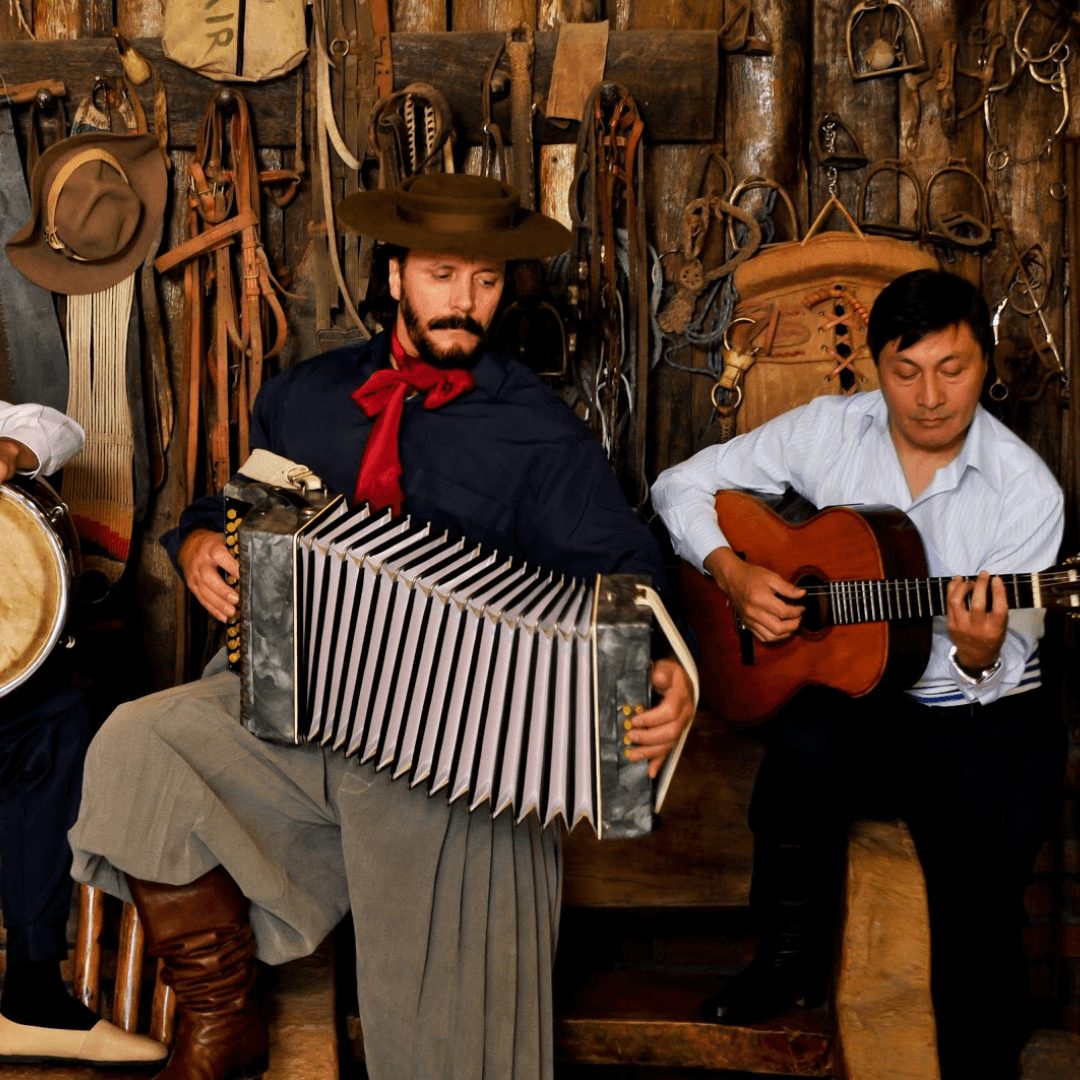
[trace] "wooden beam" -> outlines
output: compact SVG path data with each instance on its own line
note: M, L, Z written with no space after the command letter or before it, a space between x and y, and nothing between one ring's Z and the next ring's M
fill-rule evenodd
M623 31L610 34L604 78L624 85L635 98L645 123L648 142L705 142L713 140L719 79L719 41L715 31ZM506 35L496 32L454 33L393 35L396 86L400 88L413 81L429 82L443 92L450 104L460 136L470 145L481 141L481 90L486 70ZM558 36L557 32L537 32L532 82L537 95L546 99ZM576 142L578 123L560 129L543 120L538 124L536 138L539 143ZM494 120L509 139L510 116L508 99L495 104Z
M122 74L119 54L112 36L51 41L0 42L0 71L7 82L27 82L61 72L68 91L68 116L72 115L77 104L90 91L97 76ZM132 43L148 60L159 67L168 98L171 147L185 148L194 146L197 126L210 96L221 84L190 71L164 58L158 38L141 38ZM290 75L269 82L254 84L234 84L242 89L253 111L259 145L285 146L294 144L295 86L294 76ZM148 117L153 116L152 83L147 83L138 90Z
M719 44L714 31L623 31L610 35L605 77L626 86L638 102L650 143L712 141L719 79ZM395 88L419 81L434 84L449 100L460 140L471 145L481 140L482 111L481 88L486 71L505 35L496 32L394 33ZM120 73L119 56L111 36L55 41L0 42L0 69L8 83L28 82L62 71L73 106L90 89L96 76ZM193 147L197 125L210 95L221 85L165 59L158 38L140 38L133 43L160 70L169 101L171 147ZM249 100L260 147L291 146L294 142L295 74L263 82L236 84ZM537 33L533 83L539 96L547 95L558 33ZM558 127L543 120L538 124L538 143L576 142L578 123ZM495 102L494 117L508 140L510 131L509 100ZM150 83L138 89L149 116L153 114Z

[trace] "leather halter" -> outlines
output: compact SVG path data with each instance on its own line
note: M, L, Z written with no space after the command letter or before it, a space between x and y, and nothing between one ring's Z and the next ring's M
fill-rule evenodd
M249 421L251 405L264 377L264 363L280 351L288 334L285 314L275 290L281 289L272 274L259 236L259 190L263 180L279 181L281 170L262 175L258 169L247 101L237 89L219 90L210 99L199 127L195 151L189 168L188 239L154 263L160 273L184 263L184 290L190 348L185 379L190 391L187 406L187 490L193 496L200 410L204 412L208 441L206 459L211 490L220 490L249 451ZM239 240L239 258L234 268L233 253ZM272 327L268 345L263 331L266 326Z

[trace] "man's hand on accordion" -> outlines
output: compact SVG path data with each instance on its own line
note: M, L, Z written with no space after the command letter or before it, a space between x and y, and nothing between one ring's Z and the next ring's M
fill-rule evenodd
M627 753L628 760L649 760L649 776L655 778L667 756L693 718L693 694L689 677L680 663L672 657L655 661L652 671L652 683L663 699L656 705L633 718L629 738L635 747Z
M195 529L185 538L178 551L177 559L188 587L200 604L216 619L226 622L235 614L239 597L233 586L227 582L222 573L235 579L239 573L239 565L226 547L221 534L215 530Z

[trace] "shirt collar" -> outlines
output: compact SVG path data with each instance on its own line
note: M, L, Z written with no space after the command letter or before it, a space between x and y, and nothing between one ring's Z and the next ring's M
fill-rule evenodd
M994 486L1000 487L1001 465L993 441L989 434L991 419L980 404L976 408L974 416L959 453L949 464L939 470L934 482L927 491L938 490L943 486L950 488L957 486L968 468L981 474ZM883 396L879 390L873 392L875 400L870 403L863 416L860 434L863 438L872 428L880 437L888 440L895 454L888 423L888 410Z

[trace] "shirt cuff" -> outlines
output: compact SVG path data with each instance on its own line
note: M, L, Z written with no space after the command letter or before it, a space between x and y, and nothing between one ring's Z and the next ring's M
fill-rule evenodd
M973 676L962 668L956 660L956 646L952 645L949 650L948 659L956 684L966 699L973 702L978 700L988 691L994 688L1000 680L1003 668L1003 662L1000 653L996 660L978 676Z
M48 457L48 445L47 440L39 429L31 425L23 427L9 427L0 433L0 437L11 440L25 446L36 456L38 463L37 467L30 469L17 469L17 475L32 478L39 474Z

